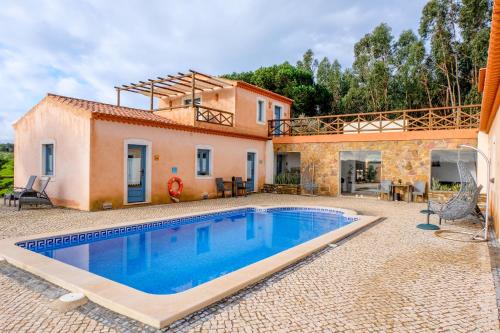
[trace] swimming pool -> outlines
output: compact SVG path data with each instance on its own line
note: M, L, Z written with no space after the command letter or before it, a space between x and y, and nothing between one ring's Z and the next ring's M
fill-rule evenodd
M79 234L66 235L51 239L39 240L18 243L18 245L46 256L147 293L165 295L184 291L257 262L334 230L338 229L356 220L337 210L291 207L287 208L260 209L248 208L184 218L133 226L116 230L111 229Z
M185 214L163 220L153 219L121 223L99 229L92 227L66 232L59 232L30 236L23 236L0 240L0 255L9 263L70 291L83 293L92 301L111 310L157 328L162 328L183 317L216 302L285 268L333 243L343 239L378 221L380 217L359 215L350 210L323 207L249 206L222 209L201 215Z

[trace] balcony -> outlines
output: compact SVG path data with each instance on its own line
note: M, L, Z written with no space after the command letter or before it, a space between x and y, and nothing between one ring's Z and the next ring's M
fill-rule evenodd
M479 127L480 105L469 105L465 106L431 108L408 110L391 111L351 114L321 116L272 120L268 122L268 137L291 136L328 135L370 133L446 130L467 129L475 129Z
M179 106L160 108L154 111L154 113L182 124L192 126L203 126L203 124L214 124L229 127L233 127L234 123L234 114L230 112L202 105L183 105Z

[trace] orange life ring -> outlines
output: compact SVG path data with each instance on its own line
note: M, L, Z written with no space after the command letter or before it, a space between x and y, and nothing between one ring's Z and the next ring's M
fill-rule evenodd
M168 189L170 196L174 197L178 197L181 195L183 188L183 184L182 180L178 177L174 176L168 181ZM177 190L173 190L172 186L174 182L177 183L178 187Z

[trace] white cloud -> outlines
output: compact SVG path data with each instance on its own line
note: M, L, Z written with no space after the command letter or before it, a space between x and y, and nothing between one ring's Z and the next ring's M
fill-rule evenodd
M147 2L99 0L77 1L52 0L42 1L32 0L16 1L0 0L0 103L0 141L12 139L11 123L22 115L48 92L113 102L115 85L185 70L191 68L215 74L252 69L285 61L295 62L307 48L311 48L321 57L338 58L345 67L352 61L352 44L382 21L393 27L395 35L404 28L416 28L424 0L401 3L395 0L388 1L336 0L284 1L245 0L237 1L151 1ZM134 98L124 95L124 101L134 103Z

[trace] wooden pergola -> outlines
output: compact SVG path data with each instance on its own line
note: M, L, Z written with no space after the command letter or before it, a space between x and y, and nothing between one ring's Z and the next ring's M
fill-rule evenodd
M127 91L141 94L150 97L150 111L157 111L172 109L173 108L166 108L154 109L154 97L161 98L167 97L172 98L188 95L191 95L191 107L195 108L195 93L200 92L223 88L232 86L230 83L212 76L198 72L190 69L188 73L178 73L178 75L169 75L135 83L131 83L127 85L116 86L117 98L117 106L120 106L120 96L122 91Z

